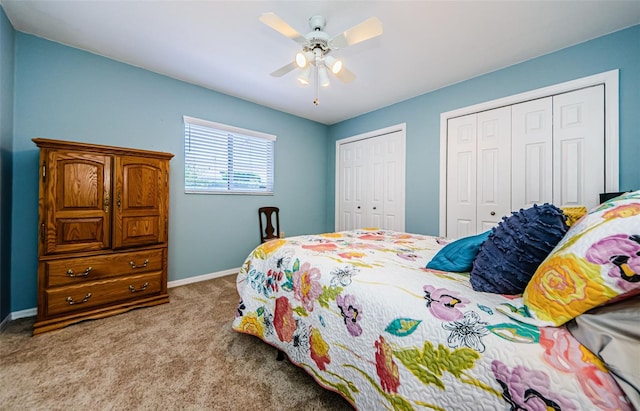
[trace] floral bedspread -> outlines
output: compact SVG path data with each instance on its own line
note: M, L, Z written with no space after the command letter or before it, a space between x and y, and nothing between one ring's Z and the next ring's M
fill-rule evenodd
M425 265L444 244L442 239L405 233L370 229L272 240L257 247L245 262L237 278L237 286L241 299L233 326L236 331L254 335L285 352L291 361L304 369L326 388L336 391L360 410L400 409L469 410L631 410L624 395L599 359L580 345L564 327L540 328L517 322L497 311L495 307L506 302L513 311L524 310L518 298L472 291L468 275L425 269Z

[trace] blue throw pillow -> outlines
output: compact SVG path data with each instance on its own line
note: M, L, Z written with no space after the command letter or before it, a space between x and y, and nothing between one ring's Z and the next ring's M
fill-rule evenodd
M540 206L534 205L533 207L515 212L509 217L505 217L492 232L480 248L470 273L470 281L474 290L501 294L519 294L523 292L537 268L567 232L566 218L560 209L550 204L546 204Z
M444 271L455 272L468 272L472 269L472 265L481 245L487 238L491 232L490 230L483 233L476 235L462 238L448 244L437 253L427 265L426 268Z

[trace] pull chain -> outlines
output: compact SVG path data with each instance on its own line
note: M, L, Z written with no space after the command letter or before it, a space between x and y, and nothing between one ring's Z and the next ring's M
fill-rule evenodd
M318 94L318 68L317 64L318 64L316 61L315 70L315 98L313 102L317 107L319 105Z

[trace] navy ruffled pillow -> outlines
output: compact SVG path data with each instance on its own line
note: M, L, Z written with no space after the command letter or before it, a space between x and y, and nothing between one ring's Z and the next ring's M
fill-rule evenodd
M565 217L561 210L553 205L545 203L515 212L509 217L505 217L492 232L480 248L470 273L470 279L473 290L501 294L519 294L523 292L537 268L562 238L568 230Z
M448 244L440 250L426 266L426 268L451 272L469 272L472 268L473 262L477 255L480 247L488 237L491 231L488 231L477 235L461 238Z

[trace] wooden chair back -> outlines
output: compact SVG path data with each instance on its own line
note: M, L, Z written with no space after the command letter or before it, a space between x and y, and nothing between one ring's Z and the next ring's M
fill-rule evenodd
M280 234L279 213L279 207L260 207L258 211L259 216L260 228L260 238L262 243L275 238L279 238ZM275 222L273 221L275 216Z

